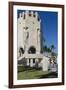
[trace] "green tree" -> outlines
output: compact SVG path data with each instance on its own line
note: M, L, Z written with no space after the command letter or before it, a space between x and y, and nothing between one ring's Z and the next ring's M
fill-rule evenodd
M51 55L52 57L56 56L55 51L54 53L55 47L54 45L51 45L50 49L51 47Z
M47 45L46 44L43 48L43 52L44 50L46 53L47 49Z
M47 52L51 52L51 49L49 48L47 48Z
M54 52L55 47L56 46L52 45L51 45L50 49L51 47L51 52Z

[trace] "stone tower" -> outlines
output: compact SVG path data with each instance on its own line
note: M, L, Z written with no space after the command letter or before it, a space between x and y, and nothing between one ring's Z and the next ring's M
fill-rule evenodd
M41 21L39 17L38 12L29 11L25 11L21 13L19 13L18 24L18 28L17 26L18 30L18 47L17 48L18 52L18 56L21 56L21 52L20 54L21 51L23 55L24 53L31 54L40 54L41 48L41 26L40 28Z
M49 58L44 56L41 52L42 52L42 47L41 34L42 36L41 29L41 21L39 17L38 12L29 11L25 11L21 13L19 13L19 18L17 20L18 23L17 28L18 33L17 34L17 45L18 43L17 48L17 52L18 58L17 56L18 63L19 65L19 63L23 65L33 67L37 67L35 68L41 67L43 71L47 71L48 69L49 61L48 63Z

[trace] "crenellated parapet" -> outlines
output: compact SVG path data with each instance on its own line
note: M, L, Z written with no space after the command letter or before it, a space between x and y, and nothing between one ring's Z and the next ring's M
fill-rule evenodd
M31 18L31 17L37 20L37 21L41 21L37 12L31 11L24 11L21 13L19 13L19 18L28 19L26 18Z

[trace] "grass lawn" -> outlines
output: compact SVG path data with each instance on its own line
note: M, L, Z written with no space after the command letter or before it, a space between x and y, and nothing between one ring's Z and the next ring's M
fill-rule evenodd
M18 74L17 78L18 80L27 79L36 79L47 78L51 78L56 77L58 76L54 73L49 72L51 71L42 71L41 69L37 69L28 67L18 66L18 72L17 76Z

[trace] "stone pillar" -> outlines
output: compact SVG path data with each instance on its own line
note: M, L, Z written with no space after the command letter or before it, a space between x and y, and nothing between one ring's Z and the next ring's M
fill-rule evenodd
M33 59L30 59L30 67L33 67Z
M36 57L35 62L38 62L38 58L37 59Z
M36 19L38 18L38 13L36 12L35 11Z
M29 59L27 57L27 66L29 66Z
M43 57L42 62L42 70L44 71L48 71L48 63L49 65L48 58L47 57Z
M39 65L38 60L36 57L35 61L35 65L36 69L39 67L38 63Z
M26 11L26 18L28 18L29 14L28 16L29 12L30 11Z

